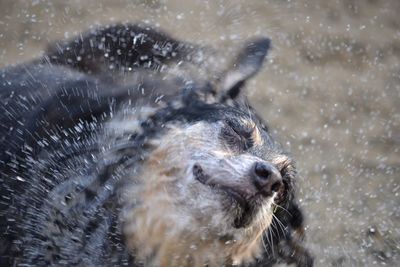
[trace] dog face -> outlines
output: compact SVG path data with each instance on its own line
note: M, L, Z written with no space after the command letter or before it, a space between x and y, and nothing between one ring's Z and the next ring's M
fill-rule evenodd
M268 134L257 126L250 118L233 121L219 121L210 123L201 121L190 125L172 126L168 131L155 151L149 157L149 167L161 176L168 176L174 179L172 188L170 193L176 205L184 204L182 209L187 208L189 213L195 209L195 214L205 214L208 210L211 219L216 212L223 216L215 221L216 227L221 224L221 219L226 222L224 227L245 228L264 223L261 228L268 226L271 215L271 205L274 199L282 197L284 191L281 171L289 161L287 157L270 145L270 140Z
M147 156L142 169L134 179L134 183L124 196L130 202L135 202L133 209L126 212L124 219L128 243L133 248L140 248L143 258L156 254L160 256L154 266L167 259L176 259L176 262L166 264L174 266L180 265L207 264L211 266L219 266L227 262L238 263L249 261L259 255L262 242L262 233L270 226L273 216L274 203L278 203L286 197L291 178L289 174L292 167L289 159L271 138L265 127L250 110L246 113L238 106L217 107L209 104L208 109L203 107L182 121L172 121L166 124L162 135L149 142L154 148ZM224 257L215 258L215 253L210 253L216 249L220 250ZM209 250L197 254L198 250Z

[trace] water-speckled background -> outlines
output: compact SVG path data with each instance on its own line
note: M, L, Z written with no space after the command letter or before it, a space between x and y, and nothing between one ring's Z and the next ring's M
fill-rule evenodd
M274 130L275 135L293 155L297 162L301 177L299 183L301 201L306 213L307 223L308 245L315 257L317 266L398 266L400 259L400 34L400 0L334 0L330 1L236 0L227 1L131 0L57 0L0 0L0 67L27 61L40 55L48 43L54 40L70 37L94 25L123 21L143 21L160 27L178 38L200 44L220 47L237 45L247 38L256 35L265 35L273 40L273 49L265 68L249 85L248 93L252 102Z

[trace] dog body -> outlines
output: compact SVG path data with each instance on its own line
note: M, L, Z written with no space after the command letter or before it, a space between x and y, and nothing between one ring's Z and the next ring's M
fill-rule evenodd
M249 41L225 70L217 71L215 53L205 48L177 41L166 34L142 25L115 25L95 30L79 38L52 46L41 60L2 70L0 88L2 102L1 127L1 176L0 227L2 236L0 266L46 266L50 265L107 266L269 266L277 262L295 263L299 266L312 266L312 259L301 244L303 234L302 215L295 201L294 188L296 173L292 160L272 138L265 124L240 93L245 81L257 73L269 48L269 39L261 38Z

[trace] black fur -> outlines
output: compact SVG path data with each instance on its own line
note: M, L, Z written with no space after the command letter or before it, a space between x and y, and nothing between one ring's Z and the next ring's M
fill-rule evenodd
M270 44L268 38L252 41L235 60L241 64L234 64L241 75L237 80L229 80L229 71L217 80L199 84L195 78L190 81L180 78L165 80L159 75L144 73L136 84L120 84L115 77L126 71L139 72L146 67L156 74L171 62L184 61L195 64L195 53L202 48L175 40L166 34L143 25L115 25L94 30L80 38L53 45L42 59L23 65L7 68L0 71L0 152L0 234L0 266L45 266L50 265L117 266L143 266L126 250L118 219L119 205L118 190L123 184L126 171L143 160L143 152L148 149L146 141L161 133L166 123L177 121L184 123L199 121L227 121L233 118L253 118L262 129L269 146L280 149L279 145L270 136L267 128L261 119L245 101L237 100L245 81L259 70ZM273 239L264 256L251 266L269 266L277 262L295 263L299 266L312 266L312 258L302 245L303 216L295 201L294 185L295 171L291 169L284 174L286 193L274 215L284 224L275 231L265 235L265 240ZM146 105L158 107L158 111L141 122L142 132L129 135L129 146L115 147L117 157L106 159L98 157L103 144L99 144L104 123L120 111ZM225 87L220 93L215 84L222 81ZM213 97L219 100L210 103L205 100Z

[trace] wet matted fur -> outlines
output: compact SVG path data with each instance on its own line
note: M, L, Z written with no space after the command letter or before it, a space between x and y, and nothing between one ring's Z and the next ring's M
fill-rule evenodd
M22 65L4 69L0 73L1 112L0 117L1 149L0 248L0 266L210 266L270 266L277 262L294 263L298 266L312 266L312 258L302 244L304 234L302 213L295 200L296 171L293 161L272 138L266 125L250 106L241 92L247 80L259 71L270 45L268 38L258 38L248 41L228 65L218 57L218 51L178 41L164 33L144 25L114 25L95 29L75 39L53 44L41 59Z

